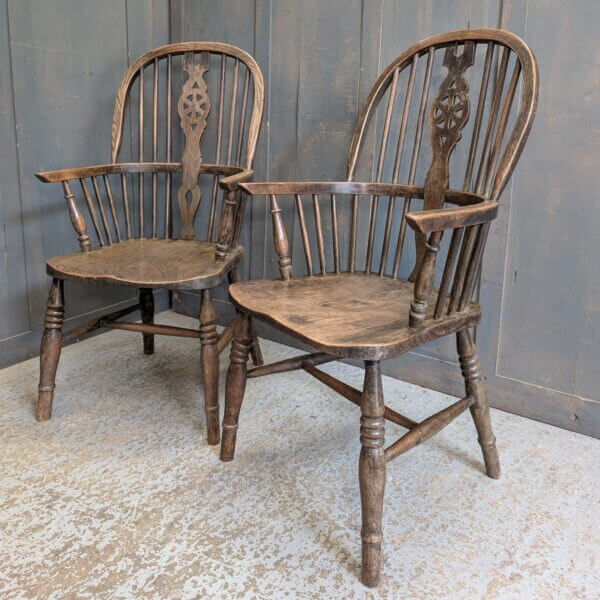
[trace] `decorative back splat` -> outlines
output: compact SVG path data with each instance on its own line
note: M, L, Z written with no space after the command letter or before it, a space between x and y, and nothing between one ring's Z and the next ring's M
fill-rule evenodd
M183 87L178 104L178 112L185 138L185 145L182 158L183 176L182 184L178 192L178 203L182 220L181 239L192 240L196 238L193 226L194 218L199 206L201 195L198 179L202 157L200 149L200 142L206 126L206 120L210 110L210 100L207 93L207 87L204 77L205 72L209 70L209 53L201 53L201 63L195 63L193 53L186 53L184 60L184 70L189 76ZM188 193L191 197L188 202Z
M440 86L437 98L430 107L430 134L433 158L425 180L423 210L439 209L443 206L445 194L449 184L449 158L461 136L461 130L469 120L470 104L468 93L469 87L464 75L466 70L473 65L475 57L475 44L469 41L464 44L463 54L456 56L456 45L446 47L443 64L448 70L448 74ZM414 269L408 279L414 282L426 251L426 239L423 233L415 232L416 260Z

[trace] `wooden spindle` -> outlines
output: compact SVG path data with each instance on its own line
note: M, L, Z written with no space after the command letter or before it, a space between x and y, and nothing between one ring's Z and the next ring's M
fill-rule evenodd
M466 171L463 187L465 191L469 190L471 183L473 168L478 145L483 115L487 93L491 68L492 59L494 51L494 43L489 41L486 53L476 113L470 145Z
M86 221L77 204L74 195L71 191L67 181L63 181L62 184L64 196L69 212L71 222L77 234L81 251L86 252L90 251L91 247L91 241L87 231Z
M429 48L420 106L418 115L415 135L415 139L409 172L408 181L408 185L413 185L416 173L417 164L422 140L423 126L429 94L432 69L435 49L433 47Z
M488 231L489 227L489 221L478 227L477 237L470 261L457 310L461 311L465 309L472 296L480 267Z
M302 238L306 262L307 268L307 273L309 276L313 276L313 269L312 258L309 239L305 219L301 196L296 193L295 198L299 220L299 224Z
M355 271L356 254L357 236L358 204L358 195L354 194L352 200L351 229L349 243L349 269L350 273L354 273Z
M418 54L415 54L412 60L410 69L402 115L400 128L395 157L393 170L392 181L395 184L398 180L399 174L404 147L405 138L408 120L409 111L413 93L418 61Z
M220 164L224 106L224 93L226 77L226 55L222 53L221 58L219 93L219 105L217 129L215 160L215 164ZM219 176L215 175L213 179L213 186L211 196L211 203L208 224L207 239L211 240L213 236L216 209L217 193Z
M414 143L408 177L407 185L413 185L415 179L418 160L422 140L423 126L429 94L432 69L435 49L431 46L428 51L420 105L417 120ZM412 198L405 198L403 208L402 218L397 242L392 276L397 278L402 256L406 232L406 224L405 217L410 208Z
M153 162L157 162L157 142L158 120L158 59L155 58L153 62L153 114L152 137L152 150ZM152 237L157 238L157 175L154 171L152 174Z
M109 245L113 243L113 242L105 211L103 205L96 177L91 178L95 195L100 212L101 218L103 225L105 234Z
M376 181L380 183L383 170L389 135L390 125L396 96L399 70L397 67L393 73L388 100L381 141L376 174Z
M484 139L478 171L475 186L475 193L480 194L483 188L484 176L489 156L489 146L492 133L494 129L505 79L510 52L509 47L504 47L498 73L496 78L492 103L488 117L488 125Z
M337 215L336 195L331 193L331 208L332 224L333 248L334 270L336 274L340 274L339 246L338 225Z
M371 270L372 258L374 250L375 234L377 216L379 201L379 196L372 196L370 204L370 212L368 237L366 258L365 261L365 273L370 274Z
M123 172L120 177L121 183L122 198L125 218L127 239L131 239L132 236L131 231L130 215L129 210L128 193L126 176Z
M138 134L138 142L139 150L138 154L139 162L144 162L144 129L143 125L144 121L144 67L142 66L139 72L139 98L138 121L138 125L139 129ZM138 178L139 224L139 236L140 238L144 237L144 186L143 173L140 172Z
M326 262L324 250L324 244L320 211L318 194L312 194L314 211L316 231L317 247L318 251L321 275L326 275Z
M166 133L166 158L167 162L171 162L172 158L172 135L171 131L172 123L172 56L169 54L167 58L166 109L167 128ZM166 174L165 193L165 238L170 238L171 220L171 195L172 175L170 172Z
M396 247L392 274L393 278L397 278L402 257L407 225L405 217L410 208L411 198L405 198L404 200L400 225Z
M113 196L108 175L104 174L103 176L103 180L109 204L109 206L112 218L117 241L119 242L123 240L122 239L117 216L115 208L115 205Z
M438 319L442 314L445 308L450 283L456 260L460 247L460 243L464 228L458 228L453 230L442 277L438 293L438 297L434 313L434 319Z
M514 98L520 75L521 67L519 60L517 59L505 98L503 104L501 112L496 135L490 156L486 173L484 187L484 195L489 196L491 189L492 179L500 153L500 149L504 136L512 104Z
M244 80L242 98L241 113L239 123L240 123L239 128L238 142L236 156L236 164L241 165L241 160L243 141L244 137L245 123L246 109L249 85L249 71L246 67L244 75Z
M82 190L84 197L94 228L100 246L105 246L105 242L100 229L98 220L96 212L88 189L83 178L79 179Z
M466 228L454 277L447 314L451 315L455 313L458 307L464 284L464 282L474 245L477 233L478 225L474 225Z
M227 165L231 164L233 138L233 134L235 122L235 110L237 98L237 93L239 73L239 62L236 58L233 73L233 86L231 94L231 99L229 121L227 152Z
M431 233L426 244L426 251L418 273L414 288L414 298L410 305L409 318L409 327L417 327L421 326L424 320L428 301L432 288L435 275L435 268L436 258L443 232L441 231L436 231Z
M277 202L276 196L272 194L270 197L271 211L273 227L273 237L275 249L279 257L278 262L280 273L283 280L290 280L292 277L292 272L291 259L289 253L289 244L287 235L281 214L281 209Z
M388 207L384 232L384 236L382 245L382 249L380 262L379 275L383 277L385 270L389 251L389 247L395 204L395 197L389 197Z

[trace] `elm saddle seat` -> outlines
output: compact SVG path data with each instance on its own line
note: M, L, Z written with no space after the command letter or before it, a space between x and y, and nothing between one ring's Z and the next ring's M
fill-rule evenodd
M437 291L433 290L427 309L423 327L417 329L409 325L409 309L414 296L414 285L409 281L359 273L343 273L326 277L298 277L287 281L273 280L243 281L230 286L230 296L234 304L249 314L272 325L316 349L340 357L367 360L381 360L407 351L442 335L477 325L481 316L480 306L472 301L461 312L436 320L432 318L437 299Z
M218 285L239 261L243 253L243 248L238 246L226 254L222 260L216 260L216 243L191 240L167 239L147 239L141 238L124 241L118 244L99 248L84 253L78 252L52 258L47 261L47 271L50 276L63 279L101 282L105 284L113 284L147 288L176 286L181 289L201 289Z

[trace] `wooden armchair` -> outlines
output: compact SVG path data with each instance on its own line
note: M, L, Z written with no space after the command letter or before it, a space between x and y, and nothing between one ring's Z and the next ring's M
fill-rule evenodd
M437 433L466 409L470 409L478 434L488 477L499 478L500 467L474 338L470 330L481 320L481 307L473 300L489 228L498 211L498 200L516 164L530 130L536 108L538 85L537 67L532 53L519 38L500 29L473 29L437 35L417 43L393 61L376 82L359 117L349 152L348 181L339 183L242 183L245 194L269 198L281 280L242 281L230 287L230 298L244 316L236 322L227 379L221 457L223 461L233 460L239 416L247 379L301 369L361 407L359 476L362 505L362 582L371 587L379 582L386 463ZM380 363L431 340L456 333L458 356L467 391L462 399L419 423L384 405ZM251 335L249 317L260 319L314 348L316 352L247 370L246 366ZM318 368L319 364L347 358L365 361L364 388L359 391ZM359 157L367 138L374 149L374 183L354 183ZM385 419L409 429L406 435L384 448ZM467 129L470 113L469 82L475 93L474 118ZM468 147L458 153L461 130L468 132ZM434 79L434 66L441 67L440 53L446 72ZM423 198L423 211L413 212L413 202ZM424 130L429 129L430 146L421 143ZM463 160L448 162L454 148ZM408 225L415 233L414 247L406 233ZM460 182L457 189L450 188L450 175ZM520 81L520 103L514 103Z
M187 42L163 46L141 56L128 67L117 92L112 128L111 164L38 173L37 177L44 182L60 182L81 251L48 260L47 270L52 279L41 346L41 366L36 418L42 421L50 417L62 340L76 338L101 327L142 332L144 354L153 354L155 333L201 339L201 363L209 444L219 443L218 356L231 339L232 330L229 326L218 337L211 289L227 277L229 282L237 280L236 265L244 252L239 243L238 183L252 179L251 169L263 112L264 90L262 73L251 55L234 46L210 42ZM65 279L95 284L139 287L139 304L93 320L63 334L64 300L63 283ZM201 290L200 330L153 324L154 305L153 290L157 288ZM118 162L126 115L131 124L131 152L137 151L138 163ZM121 322L119 318L139 310L142 323ZM255 364L262 364L259 347L254 337L253 356ZM210 132L207 143L201 145L205 130ZM202 212L204 223L196 224L198 213ZM223 200L219 203L218 185L223 189ZM175 198L178 210L171 209ZM207 197L200 211L202 196Z

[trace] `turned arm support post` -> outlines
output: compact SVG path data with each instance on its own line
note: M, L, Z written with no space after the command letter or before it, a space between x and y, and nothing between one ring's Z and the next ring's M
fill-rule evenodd
M85 219L78 206L75 200L74 194L71 191L67 181L63 181L62 184L64 195L68 208L71 222L77 234L81 251L86 252L91 250L91 241L87 231L87 227Z
M411 303L409 315L409 325L412 327L419 327L424 321L427 308L427 304L433 285L434 280L437 255L443 232L442 230L431 233L426 243L426 251L418 273L414 288L414 298Z
M244 214L245 204L245 196L239 193L238 185L243 182L247 182L251 180L254 172L250 169L246 169L242 171L221 179L219 184L223 191L223 202L219 233L216 252L216 260L223 260L229 250L237 245Z
M270 197L270 201L273 229L273 239L276 252L279 256L278 263L281 276L283 280L290 280L292 276L291 259L289 255L289 244L287 235L281 214L281 209L277 202L276 196L273 193Z

